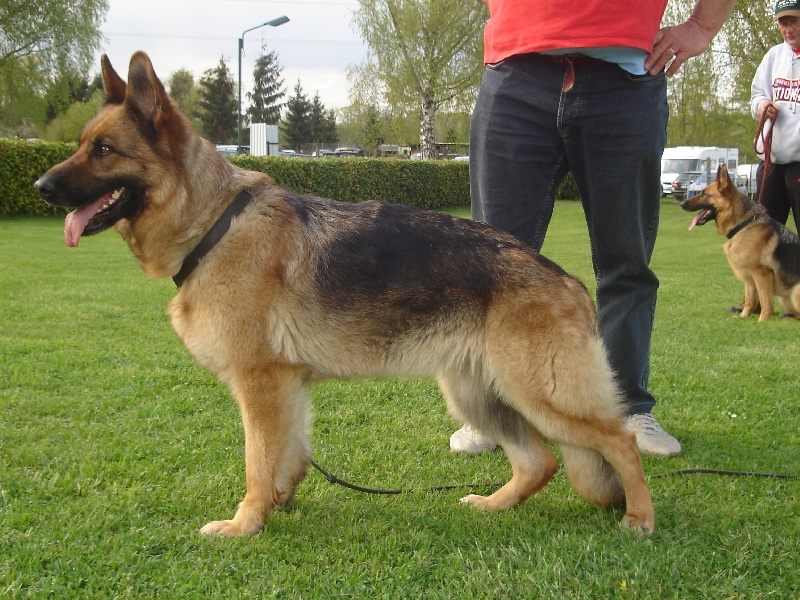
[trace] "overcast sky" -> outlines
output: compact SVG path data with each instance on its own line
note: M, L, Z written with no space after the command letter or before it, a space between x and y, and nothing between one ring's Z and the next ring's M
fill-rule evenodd
M298 79L310 100L318 91L322 102L328 109L348 106L346 73L348 65L362 63L366 54L366 47L351 26L352 13L359 7L355 0L110 0L106 21L100 28L104 36L101 53L107 53L117 71L125 78L131 53L142 49L150 56L157 74L163 80L181 67L193 72L196 82L207 69L215 68L221 56L226 59L234 80L238 82L238 40L245 30L284 15L290 18L289 22L277 27L264 27L245 33L242 66L243 97L250 90L254 61L261 53L262 45L278 54L287 94L291 94ZM99 71L99 54L95 63Z

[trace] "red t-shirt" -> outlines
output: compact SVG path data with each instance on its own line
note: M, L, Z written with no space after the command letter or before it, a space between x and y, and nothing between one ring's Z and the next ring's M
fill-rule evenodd
M489 0L490 18L484 31L485 53L485 64L497 63L513 55L571 48L630 47L650 52L668 0L583 0L576 2L565 0Z

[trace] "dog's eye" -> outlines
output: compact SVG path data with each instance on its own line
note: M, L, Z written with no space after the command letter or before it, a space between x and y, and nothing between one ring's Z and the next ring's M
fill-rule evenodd
M114 152L113 148L109 144L98 143L95 147L95 151L98 156L103 157L108 156Z

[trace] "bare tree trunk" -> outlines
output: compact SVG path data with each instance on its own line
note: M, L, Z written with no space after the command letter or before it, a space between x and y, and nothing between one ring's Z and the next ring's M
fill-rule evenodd
M421 158L424 160L434 159L438 158L435 143L435 134L434 127L435 121L436 103L432 93L427 93L422 95L421 102L422 106L421 111L420 144L421 142Z

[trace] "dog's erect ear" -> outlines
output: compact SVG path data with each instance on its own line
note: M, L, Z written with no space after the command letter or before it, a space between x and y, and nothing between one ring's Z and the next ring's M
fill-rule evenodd
M152 64L146 53L139 51L132 56L129 67L126 100L144 119L158 129L160 121L170 109L170 104L168 96L162 83L155 74Z
M717 181L720 188L725 188L732 185L728 172L726 164L719 165L717 176Z
M101 65L106 101L120 104L125 100L126 94L126 84L116 72L112 66L110 61L106 54L103 54L101 58Z

